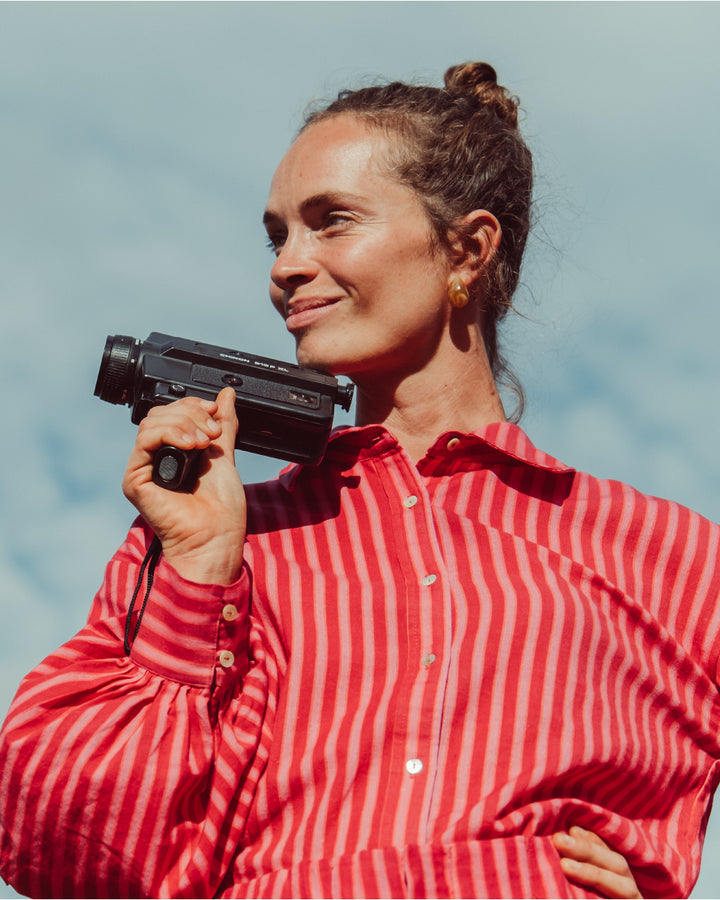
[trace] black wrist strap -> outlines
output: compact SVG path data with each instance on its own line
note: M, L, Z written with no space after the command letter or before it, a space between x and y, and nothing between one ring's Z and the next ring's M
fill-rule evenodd
M155 535L142 563L134 592L128 610L125 629L124 649L126 656L130 654L132 644L137 636L153 583L155 570L157 566L162 549L161 541ZM147 581L145 595L140 609L132 636L130 637L133 610L146 570L147 568Z

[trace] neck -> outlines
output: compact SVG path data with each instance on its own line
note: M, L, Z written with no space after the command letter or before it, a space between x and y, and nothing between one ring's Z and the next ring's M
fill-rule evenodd
M416 463L423 458L429 448L443 432L451 430L471 432L491 423L506 421L503 406L483 347L454 356L451 361L445 360L424 367L420 371L393 378L387 375L367 380L361 377L356 380L358 391L356 425L382 424L393 434Z

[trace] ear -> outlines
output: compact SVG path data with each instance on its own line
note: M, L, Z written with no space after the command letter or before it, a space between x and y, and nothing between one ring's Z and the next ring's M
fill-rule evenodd
M485 210L475 210L457 220L451 238L451 263L453 267L453 275L458 276L469 286L486 272L500 244L502 233L501 225L493 214Z

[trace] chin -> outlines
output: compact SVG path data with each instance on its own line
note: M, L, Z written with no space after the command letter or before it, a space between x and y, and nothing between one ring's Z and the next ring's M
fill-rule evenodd
M345 368L333 360L332 361L322 357L312 357L306 358L298 356L298 364L305 368L316 370L335 377L342 376L347 374Z
M307 368L314 369L336 376L344 373L339 359L337 354L327 350L323 351L321 347L313 347L308 343L300 341L297 346L296 351L296 357L299 365Z

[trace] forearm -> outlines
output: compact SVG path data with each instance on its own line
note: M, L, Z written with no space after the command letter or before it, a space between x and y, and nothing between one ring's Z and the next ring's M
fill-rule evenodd
M96 619L25 678L7 718L0 743L0 852L3 876L21 892L36 896L212 896L234 846L215 847L204 837L221 823L225 832L239 840L244 817L217 777L219 759L227 752L226 730L231 727L234 762L254 779L253 759L260 739L257 698L268 691L263 661L248 672L248 580L230 587L197 585L186 581L162 562L130 657L124 655L124 617ZM117 562L109 568L105 591L112 585L126 596L128 588L116 575L123 569L129 580L139 567ZM242 676L252 688L251 714L243 716ZM226 725L228 702L240 696L239 710ZM109 597L98 597L94 610L112 605ZM228 619L222 614L231 606L236 612Z

